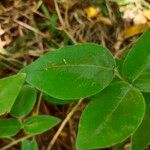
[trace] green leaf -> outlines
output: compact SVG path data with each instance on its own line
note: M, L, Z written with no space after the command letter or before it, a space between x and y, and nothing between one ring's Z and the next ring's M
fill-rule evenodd
M88 105L83 112L79 123L79 129L77 139L77 146L78 150L93 149L109 147L114 145L123 141L127 138L135 131L142 121L142 120L144 116L145 108L145 104L144 99L142 95L139 90L133 87L127 83L125 82L117 82L112 84L100 93L94 97L93 98L93 99Z
M17 134L21 128L21 126L18 120L14 119L10 118L12 119L6 119L0 118L0 136L1 138L13 136Z
M63 100L57 99L46 94L43 94L43 96L44 100L45 100L50 103L58 105L63 105L68 104L76 100Z
M25 74L18 74L16 75L15 75L1 79L0 80L0 115L2 115L2 114L10 112L11 109L19 93L24 82L25 76Z
M27 82L43 92L53 97L60 99L66 100L77 99L91 96L99 92L107 86L112 80L114 76L114 70L115 62L113 57L107 49L95 44L79 44L81 45L67 46L60 49L46 54L30 65L23 70L23 71L27 73Z
M131 49L128 54L123 65L123 73L126 79L127 80L132 83L137 87L144 92L150 92L150 45L149 47L150 41L150 29L146 31L135 44Z
M24 85L26 86L23 86L21 91L16 100L12 108L10 113L11 115L19 118L22 117L26 116L33 108L34 105L36 101L36 93L35 89L34 89L30 86L28 85Z
M146 102L146 113L142 123L140 126L133 135L132 140L132 150L144 150L149 143L150 145L150 93L145 94L147 93L144 94L144 95Z
M37 116L33 116L26 119L23 124L23 128L24 130L27 134L32 135L40 134L49 130L58 124L61 121L58 118L46 115L41 115Z
M30 140L25 140L22 142L21 149L22 150L38 150L39 149L38 146L37 142L35 140L29 141Z

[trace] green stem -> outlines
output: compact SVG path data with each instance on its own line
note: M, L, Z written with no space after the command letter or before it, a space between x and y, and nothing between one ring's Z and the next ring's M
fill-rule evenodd
M121 80L124 81L123 77L122 77L118 71L118 69L116 67L114 70L115 75Z
M42 92L39 93L39 94L37 106L35 115L38 115L39 113L41 103L42 99Z
M58 130L55 134L52 139L48 145L47 150L51 150L54 144L62 131L67 123L76 111L79 107L83 100L84 99L80 99L78 102L72 109L68 114L61 124Z

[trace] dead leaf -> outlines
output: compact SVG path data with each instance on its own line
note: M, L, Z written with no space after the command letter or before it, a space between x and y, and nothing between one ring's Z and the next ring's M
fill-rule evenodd
M144 15L143 12L139 12L135 17L133 20L134 24L137 25L144 24L148 21L147 20Z
M7 45L11 43L11 41L8 35L5 35L4 37L6 44Z
M7 53L4 48L5 44L6 46L6 41L2 41L0 37L0 53L3 54L7 54Z
M62 5L64 9L68 9L70 7L70 3L67 2L63 2Z
M134 19L137 13L137 9L136 9L135 5L131 4L123 6L122 7L121 5L120 10L123 14L123 19L127 20L129 22Z
M106 17L100 16L97 20L103 23L104 24L108 25L112 25L112 21L110 20L111 19Z
M144 10L143 13L146 18L150 21L150 10Z
M4 35L4 39L6 40L2 41L1 37L5 32L6 31L2 29L0 24L0 54L8 54L6 50L4 49L4 45L5 46L10 43L10 39L6 36L8 35Z
M0 36L4 34L6 32L1 28L1 24L0 26Z
M132 10L126 10L123 16L123 19L130 21L131 20L135 17L135 11L131 9Z
M86 8L85 11L88 17L89 18L93 18L97 17L100 12L100 11L99 7L89 6L91 7Z
M146 29L150 27L150 24L142 24L144 25L140 24L142 25L135 25L126 29L124 33L124 37L123 35L124 39L126 39L139 34L144 32Z

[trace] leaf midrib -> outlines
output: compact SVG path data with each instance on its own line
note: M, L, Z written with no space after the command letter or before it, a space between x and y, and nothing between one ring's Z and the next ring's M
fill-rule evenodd
M99 68L105 70L113 70L113 65L112 68L108 67L104 67L95 65L61 65L59 66L52 66L46 67L46 66L38 70L35 70L31 72L31 73L41 71L46 71L50 69L57 68L63 68L76 67L88 67ZM28 73L30 74L30 72Z

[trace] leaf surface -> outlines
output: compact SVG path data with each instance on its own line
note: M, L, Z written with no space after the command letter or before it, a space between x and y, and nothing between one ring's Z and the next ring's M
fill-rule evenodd
M21 91L18 96L11 110L10 114L15 117L21 118L28 114L32 110L34 105L36 101L36 93L35 89L28 85L26 85L22 87Z
M2 115L2 114L10 112L11 109L19 93L24 82L25 76L25 74L21 74L23 73L19 74L8 77L1 79L0 80L0 115Z
M79 44L81 45L67 46L52 52L46 54L24 69L23 71L27 73L27 82L47 94L58 99L69 100L73 99L77 99L87 97L93 95L97 93L109 85L112 80L114 76L114 70L115 62L113 57L107 49L95 44Z
M22 150L38 150L39 149L38 146L37 142L35 140L29 141L30 140L25 140L22 142L21 149Z
M0 136L1 138L14 136L15 135L18 133L21 128L21 126L18 120L16 119L10 118L12 119L7 119L1 118L0 121Z
M142 123L133 135L132 138L132 150L144 150L149 143L150 145L150 93L145 93L144 95L146 102L146 113Z
M140 124L141 123L144 116L145 108L145 104L144 99L140 91L125 82L117 82L112 84L100 93L98 95L94 96L92 100L85 109L82 114L81 117L79 124L79 129L77 139L77 149L80 150L91 149L95 149L109 147L116 144L121 142L130 136L136 129Z
M125 79L132 83L142 91L145 92L150 92L150 29L146 31L139 39L131 49L128 54L124 62L123 67L123 72Z
M58 118L46 115L41 115L37 116L33 116L26 119L23 124L23 128L26 133L30 135L35 135L40 134L49 130L58 124L61 121Z

